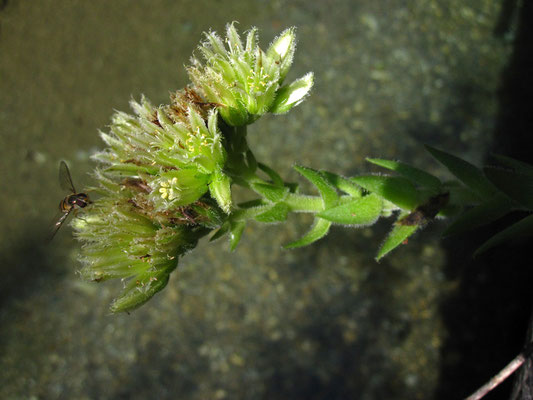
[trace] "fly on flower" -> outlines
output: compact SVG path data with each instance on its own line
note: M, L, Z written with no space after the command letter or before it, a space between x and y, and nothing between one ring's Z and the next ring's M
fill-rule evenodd
M68 167L65 161L61 161L59 168L59 181L61 188L70 193L66 197L62 199L59 205L60 214L53 224L48 240L51 241L59 229L63 224L71 213L76 207L83 208L90 204L91 202L87 194L83 193L78 193L74 187Z

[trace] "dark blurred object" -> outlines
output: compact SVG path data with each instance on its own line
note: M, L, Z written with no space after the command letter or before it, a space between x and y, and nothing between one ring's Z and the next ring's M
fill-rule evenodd
M484 240L490 237L502 227L516 221L517 215L512 215L467 235L460 235L445 241L447 252L446 272L449 279L459 284L456 294L441 307L449 337L442 348L441 378L435 397L437 399L463 398L481 386L519 353L525 344L525 333L531 326L531 284L533 280L533 271L531 267L531 251L527 244L506 244L491 250L477 259L472 259L472 253ZM533 48L533 1L504 1L500 19L494 33L503 38L517 32L513 42L513 51L502 77L502 85L499 91L499 108L494 133L493 152L531 163L531 140L533 129ZM531 359L516 374L515 382L512 377L487 395L487 400L509 399L514 386L515 400L532 400L533 386L533 372ZM515 19L518 26L512 26Z
M494 35L497 37L503 38L512 31L513 24L515 24L518 16L517 14L519 9L518 4L520 0L505 0L502 2L502 6L499 18L494 30Z
M531 141L533 130L533 120L532 116L533 106L533 23L533 2L525 0L518 9L518 24L513 46L513 53L505 70L499 95L499 107L497 121L494 134L494 143L493 148L495 153L506 155L530 163L532 159L531 150ZM507 1L503 4L512 3L514 1ZM499 25L505 26L504 22ZM506 8L504 5L504 13Z

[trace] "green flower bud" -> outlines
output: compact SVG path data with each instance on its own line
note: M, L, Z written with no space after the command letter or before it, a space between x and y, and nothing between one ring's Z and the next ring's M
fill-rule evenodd
M284 86L278 91L278 94L270 110L270 112L277 114L282 114L287 112L295 106L301 103L309 93L313 85L314 77L312 71L301 78L291 83L290 85Z
M279 93L280 87L292 63L296 44L295 29L289 28L273 41L266 53L257 45L256 28L252 28L247 35L245 43L243 43L233 24L228 24L226 35L227 48L222 40L215 32L206 33L206 40L200 45L199 50L205 61L205 65L196 58L192 58L192 64L188 69L189 76L197 89L208 101L217 105L221 116L230 126L243 126L251 123L271 109ZM300 101L293 101L292 106L296 105ZM306 81L312 85L312 79Z
M223 171L217 170L213 175L212 180L209 185L210 194L217 202L219 206L223 210L228 214L230 213L232 203L231 192L231 181L229 177L222 172Z
M284 31L272 42L267 51L267 57L277 60L277 62L280 67L280 84L283 80L291 67L293 61L296 44L295 28L293 27Z

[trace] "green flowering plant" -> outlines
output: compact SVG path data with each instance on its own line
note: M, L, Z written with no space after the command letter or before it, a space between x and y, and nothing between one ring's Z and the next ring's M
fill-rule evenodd
M100 133L107 148L92 157L99 163L94 173L98 185L91 190L99 195L90 205L82 209L72 221L76 236L83 244L80 259L83 265L82 278L97 282L118 278L125 282L123 289L111 305L111 312L130 311L140 306L165 287L180 258L195 248L199 239L211 233L211 240L228 235L231 251L237 246L247 222L251 220L267 223L284 222L290 212L305 212L314 215L314 222L308 233L284 247L293 248L308 245L325 236L334 223L357 228L373 224L381 217L397 216L392 230L377 254L378 261L434 218L460 215L447 231L453 233L484 223L517 209L531 213L533 206L532 193L516 190L517 186L531 185L533 167L502 157L498 159L501 166L483 171L452 155L427 147L431 154L452 172L456 179L445 183L426 172L396 161L367 159L372 163L393 171L395 175L362 175L350 177L297 165L295 170L313 184L319 192L317 196L302 194L296 184L285 182L279 174L267 165L257 161L247 142L247 126L266 113L283 114L303 101L313 87L313 74L309 73L289 84L283 84L293 61L296 44L295 28L290 28L281 33L264 52L259 46L256 28L251 28L242 42L234 24L228 24L225 41L212 31L197 49L203 61L194 56L188 69L191 85L170 95L170 104L155 107L145 98L130 103L135 114L118 112L113 116L108 133ZM522 221L485 245L484 250L511 235L530 234L533 230L532 215L528 214ZM235 184L255 193L256 199L240 204L232 201L232 188Z

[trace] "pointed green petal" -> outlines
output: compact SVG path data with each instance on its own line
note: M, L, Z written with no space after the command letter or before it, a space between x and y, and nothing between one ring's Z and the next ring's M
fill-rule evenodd
M289 85L279 89L269 111L275 114L281 114L285 113L302 102L309 93L314 83L314 76L312 72L309 72L301 78L293 82Z

